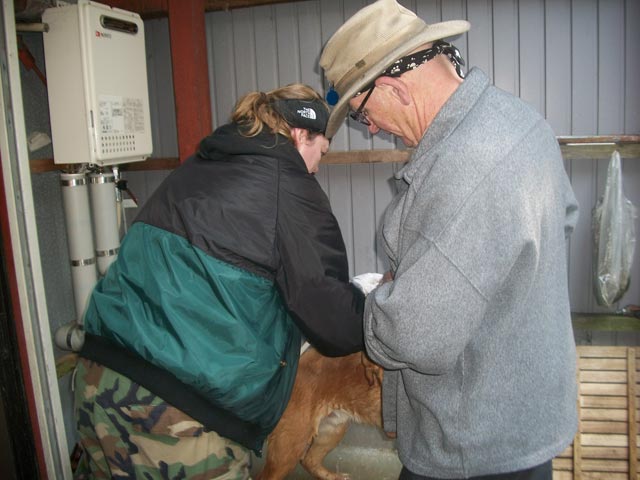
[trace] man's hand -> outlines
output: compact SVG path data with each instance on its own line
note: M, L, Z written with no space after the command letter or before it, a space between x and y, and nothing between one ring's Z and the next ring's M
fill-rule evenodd
M394 277L393 278L393 274L390 270L384 273L382 278L380 281L379 285L381 285L388 282L393 281Z

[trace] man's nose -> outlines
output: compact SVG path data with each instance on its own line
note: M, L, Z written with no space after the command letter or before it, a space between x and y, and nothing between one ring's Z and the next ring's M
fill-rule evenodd
M371 122L369 126L368 127L369 132L373 135L380 131L380 128L372 122Z

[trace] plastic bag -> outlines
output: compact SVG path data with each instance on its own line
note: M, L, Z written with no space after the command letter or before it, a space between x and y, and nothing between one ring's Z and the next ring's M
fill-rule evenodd
M635 220L637 216L636 208L623 194L620 154L615 150L608 164L607 178L604 194L598 201L593 211L592 220L592 226L594 245L594 286L596 299L599 304L605 306L610 306L621 298L628 289L630 282L630 272L633 260L636 239L635 234Z

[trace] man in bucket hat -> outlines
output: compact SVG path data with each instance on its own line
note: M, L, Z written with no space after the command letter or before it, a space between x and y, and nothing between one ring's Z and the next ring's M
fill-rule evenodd
M380 0L358 11L329 39L319 60L331 87L326 98L334 104L325 135L333 137L350 108L352 118L366 125L371 135L383 130L400 137L407 146L416 148L407 164L396 175L400 190L385 212L381 234L391 267L391 279L367 296L364 318L365 342L369 357L384 367L383 412L385 431L396 432L398 453L403 466L399 479L552 479L551 459L569 446L577 428L575 354L568 295L566 239L577 222L578 209L553 131L541 116L521 100L490 85L487 75L474 67L463 80L462 60L455 46L441 40L467 31L470 24L461 20L429 25L393 0Z

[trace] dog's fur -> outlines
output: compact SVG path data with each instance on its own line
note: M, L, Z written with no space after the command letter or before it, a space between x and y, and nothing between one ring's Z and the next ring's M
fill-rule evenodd
M341 440L352 421L381 427L381 392L382 368L372 363L363 352L335 358L323 356L313 349L309 349L301 356L291 399L278 425L268 438L266 460L262 471L255 480L283 480L296 466L299 461L306 470L317 479L328 480L342 480L350 478L347 474L340 474L327 470L322 463L323 459Z

